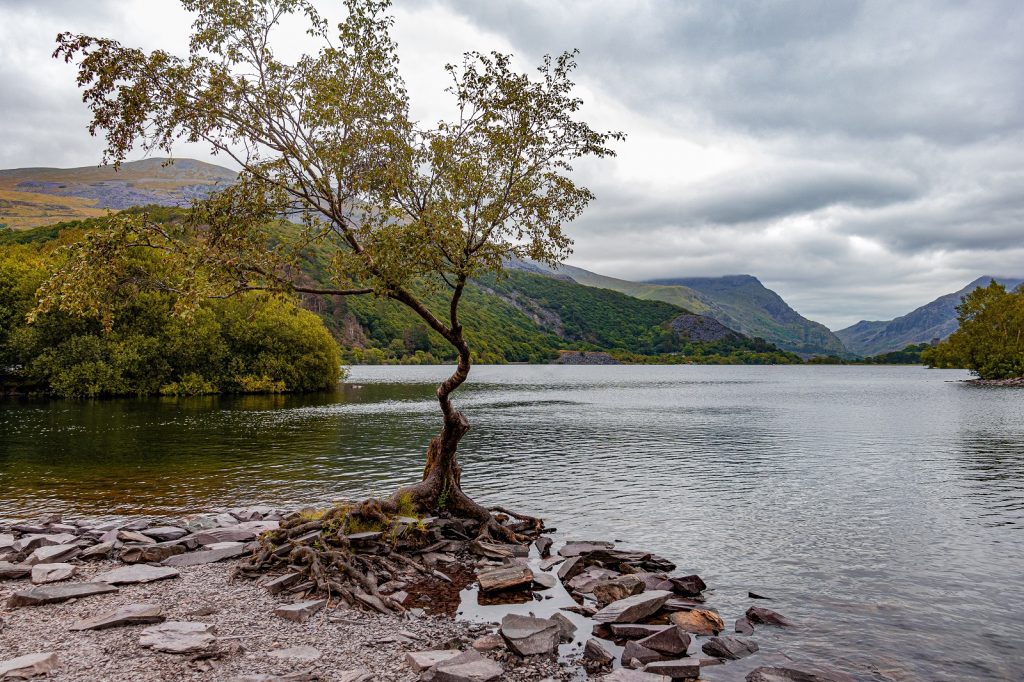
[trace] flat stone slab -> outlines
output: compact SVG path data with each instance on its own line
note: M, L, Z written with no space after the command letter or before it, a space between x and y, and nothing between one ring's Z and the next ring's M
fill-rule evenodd
M421 672L430 668L442 662L458 656L461 652L458 650L450 649L452 650L435 650L416 652L410 652L406 654L406 662L415 672Z
M0 550L9 548L13 548L16 541L13 535L14 534L0 533Z
M651 615L660 609L663 604L672 596L671 592L663 590L654 590L635 595L613 602L596 613L593 617L595 621L606 623L629 623L641 620Z
M732 637L713 637L702 645L702 650L705 654L719 658L731 660L737 660L755 653L759 650L758 644L752 640L748 640Z
M561 640L561 628L557 621L513 614L507 614L502 620L499 631L512 651L521 656L545 654L556 650Z
M606 682L671 682L672 678L664 675L639 671L625 668L619 668L599 679Z
M211 649L217 640L213 634L215 630L214 625L203 623L170 621L158 625L154 625L143 630L139 642L140 646L151 648L158 651L181 654L202 652Z
M638 644L668 656L685 656L691 643L691 636L678 626L672 626L639 640Z
M14 543L13 547L18 551L33 550L43 546L63 545L71 543L78 539L76 535L67 533L58 533L56 534L36 534L26 535Z
M474 650L468 650L435 666L433 670L433 682L489 682L503 677L504 670L502 666L496 662L483 656Z
M638 624L626 623L614 623L610 625L612 633L617 637L627 639L639 639L650 636L674 626L668 625Z
M129 584L146 583L164 579L179 577L180 573L176 568L161 566L151 566L147 564L137 564L117 568L95 577L97 581L112 584Z
M34 584L45 584L63 581L69 579L77 573L77 566L66 563L52 563L50 564L37 564L31 568L31 582Z
M286 573L266 583L264 586L270 594L276 594L296 584L302 579L302 575L298 573Z
M318 649L310 646L300 646L270 651L268 655L274 658L294 660L305 662L311 662L319 659L322 655Z
M166 619L162 614L162 606L155 604L143 603L125 606L87 619L80 620L69 629L73 631L98 630L122 626L161 623Z
M300 602L292 604L281 606L275 609L274 614L285 619L301 623L307 620L326 606L328 600L320 599Z
M519 588L529 587L534 582L534 574L528 566L513 565L511 566L504 566L480 572L477 576L482 594Z
M62 544L58 545L50 545L42 546L34 550L24 562L33 565L43 563L54 563L70 559L80 554L82 550L78 545L72 544Z
M564 557L573 557L582 555L599 549L610 550L614 548L614 543L606 541L569 541L558 550L558 554Z
M185 529L174 526L160 526L152 528L146 530L146 535L158 541L171 541L180 539L189 533Z
M9 562L3 561L0 564L0 580L9 579L19 579L30 575L33 566L23 563L17 564L13 564Z
M89 582L87 583L68 583L37 586L29 590L14 593L7 601L7 606L11 608L23 606L36 606L45 604L62 602L71 599L116 592L117 588L107 583L101 582Z
M787 627L791 625L790 621L780 614L772 610L760 607L751 607L745 612L745 616L750 623L758 624L773 625Z
M699 635L715 635L724 630L725 626L724 622L718 614L710 610L697 609L690 611L672 613L669 620L687 632Z
M225 542L245 542L257 538L258 532L254 529L248 529L235 526L231 527L217 528L198 532L190 536L197 544L205 546Z
M163 566L182 567L212 563L244 555L247 551L244 543L233 543L232 546L188 553L170 557L161 562Z
M687 679L695 679L699 677L701 668L699 660L694 658L686 659L652 662L647 664L643 669L644 672L651 673L668 677L674 680Z
M35 676L47 675L57 667L58 661L57 655L51 652L30 654L13 659L0 662L0 680L28 679Z

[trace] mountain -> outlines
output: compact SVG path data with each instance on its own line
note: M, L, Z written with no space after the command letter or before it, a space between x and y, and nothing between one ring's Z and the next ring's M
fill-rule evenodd
M775 292L765 287L757 278L750 275L731 275L718 277L673 278L651 280L651 284L666 286L679 286L697 292L709 305L708 314L732 329L745 335L764 338L783 349L803 355L844 355L846 351L841 341L825 325L806 319L795 311Z
M206 197L212 192L233 182L238 174L228 169L196 160L179 159L168 165L168 159L154 158L124 163L116 172L113 166L101 166L64 169L56 168L28 168L0 170L0 228L19 230L65 221L103 216L109 212L140 205L187 206L193 199Z
M774 292L764 287L755 277L744 275L709 278L681 278L635 282L604 276L573 266L561 265L555 270L539 264L519 262L509 264L514 268L552 276L568 277L582 285L616 291L639 299L664 301L706 316L745 336L762 338L784 350L804 355L846 355L845 350L840 340L825 326L802 317L791 308Z
M993 279L1010 289L1020 285L1024 280L985 276L973 281L959 291L945 295L903 316L887 321L861 321L847 328L834 332L851 352L864 356L876 355L900 350L909 345L945 339L958 328L956 306L960 303L963 296L980 286L985 286Z

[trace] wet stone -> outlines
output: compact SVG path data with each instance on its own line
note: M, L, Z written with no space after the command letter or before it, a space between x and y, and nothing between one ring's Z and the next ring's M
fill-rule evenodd
M180 575L179 571L173 568L162 566L151 566L147 564L140 564L136 565L126 566L117 568L97 576L96 581L112 584L127 584L146 583L164 579L175 578Z
M791 624L784 616L772 610L760 607L750 607L745 614L746 617L751 623L782 626L790 626Z
M599 549L610 550L614 548L614 543L606 541L569 541L558 550L558 554L566 558L579 556Z
M585 645L582 657L586 660L591 661L599 665L607 665L612 663L614 659L613 655L598 638L590 638Z
M568 559L561 564L556 572L557 576L563 583L568 581L583 571L585 567L581 558L577 556Z
M204 623L171 621L148 627L143 630L138 645L159 651L169 653L184 654L204 652L210 650L216 642L213 625Z
M643 672L626 668L619 668L600 678L604 682L671 682L671 678L664 675Z
M671 614L670 621L687 632L699 635L714 635L726 629L724 622L718 614L712 611L703 609L696 609L688 612L678 612Z
M481 592L488 593L505 590L528 587L534 580L534 575L530 568L526 566L512 565L483 571L477 575Z
M713 637L702 645L702 651L707 655L730 660L737 660L755 653L760 649L757 643L751 640L745 640L733 637Z
M89 582L87 583L72 583L45 585L38 586L28 590L14 593L8 600L7 606L11 608L22 606L36 606L45 604L62 602L74 598L80 598L114 592L118 592L117 588L103 582Z
M628 641L624 647L621 657L621 662L623 666L629 667L634 660L638 661L642 664L663 660L666 656L658 652L648 648L634 641Z
M550 549L554 541L549 536L541 536L536 539L534 543L541 557L548 557L550 554Z
M700 596L703 591L707 589L705 582L697 575L690 575L685 577L675 578L669 578L672 585L672 591L681 596L688 597L695 597Z
M533 582L534 586L540 589L551 589L557 584L557 580L553 574L537 572L533 574Z
M614 623L610 625L611 633L617 638L630 639L641 639L665 630L673 626L667 625L633 624L631 623Z
M745 617L741 617L735 621L734 629L737 634L751 635L754 633L754 629L749 620Z
M165 620L160 605L144 603L130 605L100 614L91 618L80 620L71 627L71 631L98 630L122 626L159 623Z
M746 682L855 682L855 678L842 672L821 666L805 663L794 662L781 665L764 666L754 669L746 678Z
M328 600L320 599L300 602L292 604L281 606L275 609L274 613L279 617L301 623L307 620L326 606Z
M567 617L561 613L556 612L550 619L558 624L560 632L561 640L564 642L571 642L575 638L575 634L577 630L577 626Z
M672 594L667 591L651 591L635 595L613 602L596 613L593 617L597 622L614 623L626 623L639 621L655 613Z

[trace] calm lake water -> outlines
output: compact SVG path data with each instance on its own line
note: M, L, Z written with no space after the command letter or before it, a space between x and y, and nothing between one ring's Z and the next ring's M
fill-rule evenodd
M655 550L716 588L711 600L730 624L749 605L748 588L774 596L771 606L799 623L791 630L759 628L756 637L763 649L832 663L868 680L1024 680L1024 391L964 385L966 373L906 367L505 366L477 367L458 399L474 426L463 446L464 487L481 500L541 515L565 537L622 540L626 546ZM385 492L420 475L424 445L438 424L432 386L446 373L441 367L359 367L337 395L169 400L0 402L0 517L22 517L59 509L85 515L139 513L168 515L250 503L304 505Z

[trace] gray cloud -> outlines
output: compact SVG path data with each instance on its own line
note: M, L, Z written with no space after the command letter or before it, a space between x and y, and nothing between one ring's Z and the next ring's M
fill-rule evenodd
M552 3L541 0L435 0L431 3L396 0L397 36L415 111L427 121L446 113L442 64L468 49L514 51L525 68L545 54L580 47L579 79L587 118L600 127L629 132L616 160L580 164L576 174L599 198L569 229L577 244L571 263L610 275L638 279L687 275L755 274L804 314L834 327L902 314L983 274L1024 275L1024 30L1024 6L1016 0L994 0L986 3L834 0L823 4L781 0L744 3L594 0ZM0 166L92 164L99 160L101 144L84 133L87 121L71 68L48 59L58 30L93 32L150 48L183 49L189 17L171 4L143 0L35 3L0 1ZM210 159L200 147L181 147L176 154Z

